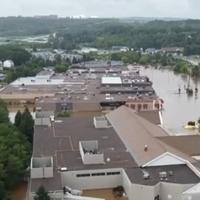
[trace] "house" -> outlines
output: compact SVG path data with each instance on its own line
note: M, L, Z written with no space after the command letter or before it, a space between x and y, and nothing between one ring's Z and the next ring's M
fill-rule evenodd
M112 52L114 53L121 52L125 52L129 51L129 48L125 46L112 46Z
M14 62L11 60L5 60L3 63L3 68L8 69L15 67L14 66Z
M29 193L29 199L32 200L38 188L43 185L53 199L60 200L83 199L98 199L94 193L94 198L85 196L86 191L113 188L121 185L123 189L123 195L126 199L133 200L169 200L183 200L192 199L196 200L200 198L200 164L199 159L194 157L200 153L198 146L200 143L200 136L193 137L181 138L184 145L180 146L179 138L170 137L154 120L149 121L126 106L122 106L117 109L105 115L99 114L97 115L73 116L66 118L51 118L51 124L36 125L35 128L33 150L33 155L31 161L31 171ZM46 114L39 116L47 118ZM194 140L194 145L189 146L192 142Z
M4 62L0 61L0 71L3 71L3 63Z
M4 81L6 77L6 75L1 73L0 74L0 81Z
M184 52L184 48L182 47L165 47L167 48L162 48L158 51L161 53L166 54L179 55L183 55Z
M152 55L157 53L159 51L157 49L153 48L147 48L145 51L146 54L148 54Z

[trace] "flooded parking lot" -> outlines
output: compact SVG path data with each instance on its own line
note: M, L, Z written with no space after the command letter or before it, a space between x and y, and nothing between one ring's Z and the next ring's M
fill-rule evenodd
M157 93L164 101L164 109L162 113L164 123L164 127L177 134L189 133L190 134L197 133L199 132L194 130L190 131L184 129L184 125L189 121L197 121L200 116L200 80L196 79L191 79L190 82L191 88L194 89L197 87L199 91L196 95L194 94L190 96L186 95L185 87L187 87L189 81L189 77L185 75L176 75L173 71L157 69L153 68L141 68L141 75L147 75L153 83L153 86ZM180 95L178 91L180 87Z

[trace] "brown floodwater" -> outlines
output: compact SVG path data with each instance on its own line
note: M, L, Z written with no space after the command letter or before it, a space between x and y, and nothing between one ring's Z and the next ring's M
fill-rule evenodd
M147 75L153 83L153 86L158 96L164 100L164 109L162 112L164 127L175 133L179 134L184 133L188 133L192 134L194 133L198 133L198 131L189 131L184 129L184 125L189 121L197 121L200 116L200 79L191 79L190 82L188 76L184 75L176 74L172 71L165 69L166 70L160 69L156 69L151 67L149 68L141 68L140 75ZM196 95L188 96L184 88L188 86L189 81L193 90L197 87L199 91ZM181 93L178 92L179 88L181 89Z
M21 182L23 183L20 183L15 187L11 193L11 200L27 200L27 199L26 197L28 184L25 182Z

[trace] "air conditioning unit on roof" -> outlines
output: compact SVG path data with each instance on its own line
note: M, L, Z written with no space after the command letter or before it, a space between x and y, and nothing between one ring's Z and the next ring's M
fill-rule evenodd
M162 179L167 178L167 172L163 171L164 172L159 172L159 177Z

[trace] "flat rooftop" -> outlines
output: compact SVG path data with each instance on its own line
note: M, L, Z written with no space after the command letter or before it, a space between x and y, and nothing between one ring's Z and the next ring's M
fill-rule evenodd
M73 171L105 169L111 169L118 168L124 169L130 179L133 183L145 185L154 185L160 182L166 182L184 184L199 183L199 178L185 165L174 165L158 167L140 167L138 163L127 149L119 136L112 127L99 129L95 128L93 124L93 117L84 115L82 116L72 116L68 118L56 118L51 127L45 126L35 126L34 142L33 149L33 157L44 157L53 156L54 166L54 178L46 179L31 179L31 190L36 191L41 184L45 185L46 189L50 191L58 190L62 189L60 173L57 170L61 168L67 168L68 171ZM79 141L89 141L92 140L98 140L98 150L104 153L104 164L99 164L85 165L83 164L79 150ZM138 133L143 134L143 129L139 130L137 126L141 126L144 129L154 127L152 123L151 127L148 121L143 120L139 123L140 118L139 116L135 119L138 124L136 127ZM165 137L165 133L158 127L153 129L152 131L160 131L161 134L153 133L152 137L161 136ZM161 179L159 175L160 172L167 172L167 179ZM155 144L155 148L162 153L160 143ZM150 174L148 179L144 179L144 173ZM135 140L134 144L142 142ZM122 109L126 111L124 107L118 109L119 111ZM121 112L121 117L124 117ZM148 134L152 134L149 131ZM44 145L46 143L49 145Z
M109 75L109 77L104 77L108 82L106 80L106 84L101 85L101 77L106 75L95 75L95 77L91 77L90 73L77 75L78 74L67 74L69 75L64 74L56 74L52 75L50 79L38 77L39 76L34 77L20 78L15 81L1 90L0 97L6 100L11 99L20 99L24 100L29 99L34 99L43 96L62 96L68 101L78 102L82 101L91 103L103 101L109 102L122 101L131 101L137 99L143 101L151 101L158 98L154 91L152 87L152 83L147 79L149 78L136 75L127 77L121 74L118 78L113 75ZM108 85L113 82L113 80L118 82L120 79L120 83L113 86ZM46 73L48 74L50 72L42 71L41 76ZM109 98L104 95L111 94L111 97Z
M126 150L124 145L113 129L114 128L96 129L93 124L93 119L90 117L85 117L80 116L76 117L64 118L59 118L55 120L53 127L35 126L34 144L34 148L33 155L35 157L55 155L56 165L58 167L66 167L70 170L82 170L86 169L107 168L120 168L124 166L134 166L136 165L130 154ZM99 151L104 152L105 158L110 158L110 162L107 162L103 165L91 165L87 166L83 164L80 156L79 147L79 141L84 141L87 140L98 140L99 144ZM48 141L48 145L44 145L44 141Z
M113 129L114 128L96 129L93 125L93 121L91 117L79 116L78 117L60 118L56 119L52 127L42 126L35 126L34 142L33 147L33 157L40 157L53 156L54 162L54 178L46 179L31 179L31 190L36 191L41 184L45 185L46 189L50 191L57 189L62 189L60 175L57 171L58 168L65 167L71 171L77 170L100 169L132 167L136 167L137 165L132 157L129 152L127 152L124 145ZM79 146L79 141L83 141L85 140L98 140L99 146L99 150L104 153L105 164L84 165L81 159L78 144ZM109 158L108 163L105 159ZM47 141L48 145L44 145Z
M155 167L141 168L141 170L140 170L137 168L129 168L125 169L126 172L128 176L132 182L136 182L137 184L148 185L155 185L160 182L167 182L179 184L191 184L198 183L199 181L199 177L194 174L186 165L171 165L169 166L161 166ZM160 172L166 172L167 174L167 178L165 178L161 179L159 175ZM147 179L142 178L144 173L148 173L149 174L149 178Z

